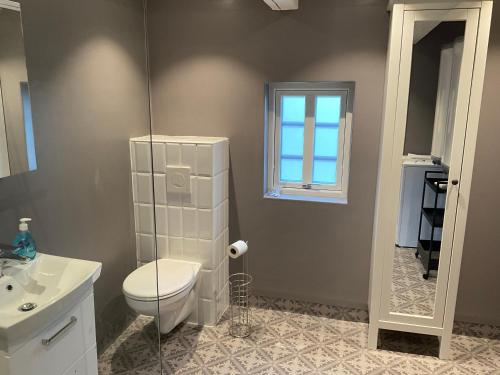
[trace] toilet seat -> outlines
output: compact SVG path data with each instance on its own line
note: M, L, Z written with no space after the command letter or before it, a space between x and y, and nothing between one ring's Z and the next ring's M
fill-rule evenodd
M123 284L123 292L128 298L139 301L152 301L168 299L177 295L192 287L196 280L196 275L195 268L198 264L184 261L168 259L158 259L156 263L154 261L140 267L127 276ZM157 268L158 270L158 279L157 276Z

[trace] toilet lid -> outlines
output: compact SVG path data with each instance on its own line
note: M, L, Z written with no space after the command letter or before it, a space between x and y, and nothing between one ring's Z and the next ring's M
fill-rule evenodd
M165 259L160 259L156 262L151 262L137 269L127 276L123 284L123 292L134 299L143 300L152 300L166 298L177 294L183 291L194 283L195 279L195 264L187 262ZM158 291L157 288L156 267L158 267Z

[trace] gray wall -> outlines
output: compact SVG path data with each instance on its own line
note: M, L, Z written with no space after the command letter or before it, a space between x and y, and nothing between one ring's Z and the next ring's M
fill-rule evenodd
M230 137L230 240L241 238L249 241L252 250L249 255L250 269L255 278L255 292L260 293L365 307L367 299L372 228L387 41L389 19L384 1L320 0L303 0L299 12L281 13L271 11L262 1L150 0L148 10L154 133L225 136ZM337 80L356 81L350 183L348 205L323 204L267 200L263 200L263 97L265 81L296 81Z
M135 254L128 142L129 137L147 134L149 129L148 114L147 78L145 67L144 39L142 2L135 0L90 0L84 1L50 0L23 0L22 5L25 41L32 96L33 118L38 160L38 171L0 180L0 242L10 242L16 233L18 217L26 216L33 217L32 230L41 252L103 262L102 274L96 285L96 307L99 335L110 332L112 323L119 323L127 310L121 292L122 281L135 266Z
M413 46L410 86L405 141L404 150L404 154L412 153L424 155L430 155L432 146L436 101L439 77L440 59L441 50L442 46L448 43L452 43L457 37L464 35L465 22L444 22L434 29L416 44Z
M10 173L15 174L28 170L28 163L26 153L26 149L23 107L22 108L21 90L20 83L28 80L27 74L20 13L14 10L9 10L5 9L0 12L0 81L2 98L9 155ZM2 121L0 118L0 126L3 126Z
M319 0L302 0L299 12L273 13L260 1L150 0L148 11L154 132L175 135L217 135L230 137L231 159L230 194L230 240L244 238L250 242L250 271L255 277L255 289L257 293L366 307L368 288L369 268L386 52L389 21L385 1ZM262 195L263 161L263 84L268 81L332 80L356 80L349 202L347 206L263 200ZM498 286L500 204L496 194L500 189L500 178L490 167L500 160L497 120L500 116L498 101L500 82L500 52L499 13L496 9L480 128L478 148L457 312L457 318L478 321L498 321L500 314L500 292Z
M404 151L404 155L410 153L425 155L430 155L431 151L436 100L439 76L440 56L440 45L434 42L433 34L436 30L435 29L413 47L410 84Z
M465 320L495 322L500 326L500 200L499 196L500 184L499 164L500 160L500 149L498 142L500 135L500 3L495 3L493 10L493 17L485 79L473 178L468 221L467 226L457 305L457 318Z

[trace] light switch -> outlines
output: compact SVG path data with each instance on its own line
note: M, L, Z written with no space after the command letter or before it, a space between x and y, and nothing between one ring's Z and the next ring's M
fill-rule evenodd
M189 194L191 191L191 182L190 178L191 172L191 168L183 166L167 166L167 171L166 175L167 179L167 193L176 193Z

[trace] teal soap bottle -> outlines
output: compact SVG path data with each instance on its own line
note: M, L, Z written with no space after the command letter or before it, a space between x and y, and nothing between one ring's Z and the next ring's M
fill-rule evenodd
M19 231L14 240L12 244L16 248L15 253L21 256L23 256L32 260L36 257L36 244L28 227L28 224L31 220L31 218L20 218Z

